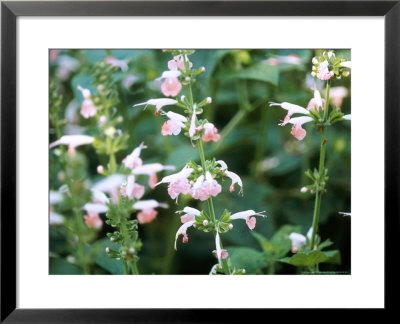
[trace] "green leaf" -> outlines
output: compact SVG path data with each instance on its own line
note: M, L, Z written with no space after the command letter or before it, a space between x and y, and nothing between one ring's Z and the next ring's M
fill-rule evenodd
M76 266L72 264L68 263L68 262L61 258L50 258L50 268L49 270L50 274L69 274L67 275L76 274L81 274L81 270Z
M96 242L92 244L90 252L94 255L93 259L96 264L102 268L106 270L112 274L123 274L123 264L122 260L114 259L107 255L104 248L108 247L114 250L119 251L119 247L111 242L106 238Z
M328 251L322 252L324 251L310 251L298 253L290 257L285 258L278 260L281 262L290 264L296 266L312 267L313 266L320 263L333 263L337 264L340 263L340 253L338 250Z
M263 250L263 251L268 252L270 252L274 250L273 245L262 235L256 232L252 231L251 233L253 236L258 242Z
M246 274L254 274L260 271L260 270L268 265L267 257L263 253L251 248L245 247L230 247L227 248L232 266L236 267L236 268L240 269L244 268L246 270Z
M243 79L254 80L272 83L274 85L278 85L279 77L279 70L277 67L268 65L263 63L258 63L246 68L240 70L225 72L225 71L218 74L218 79L225 81L231 79Z

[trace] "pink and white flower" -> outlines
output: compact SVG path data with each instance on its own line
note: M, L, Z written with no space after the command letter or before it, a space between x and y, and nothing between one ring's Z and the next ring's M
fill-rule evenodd
M231 220L242 219L243 219L247 222L246 223L250 230L252 230L255 228L256 224L256 218L251 216L257 216L266 217L266 215L262 214L266 212L264 211L260 212L256 212L253 210L246 210L248 211L244 211L233 214L230 217Z
M192 226L195 222L194 220L192 221L185 222L183 225L181 225L176 234L175 239L174 245L174 249L177 250L177 246L176 243L179 236L179 235L183 235L182 243L187 243L188 241L187 229Z
M125 72L128 70L128 65L126 60L121 60L114 58L116 57L109 56L104 59L105 63L109 64L114 67L118 67L121 68L122 71Z
M165 114L169 119L168 121L163 124L162 128L161 133L163 136L170 135L178 135L181 131L181 129L185 127L185 123L187 122L187 118L180 114L170 111Z
M184 223L195 220L195 216L200 216L201 212L198 210L194 208L190 207L185 207L184 209L180 211L176 211L176 213L183 213L185 214L180 217L181 222Z
M80 112L82 116L86 119L90 117L92 117L96 115L97 110L93 102L90 98L91 97L91 93L89 89L84 88L79 85L77 86L78 90L80 90L84 99L81 105L81 109Z
M292 118L287 122L293 124L292 128L291 133L294 137L300 141L304 139L307 133L305 129L302 128L302 125L313 120L311 119L313 118L305 116L303 117L298 117Z
M133 206L133 208L140 211L137 215L137 217L139 224L144 224L152 222L156 217L158 213L158 212L154 209L159 207L164 208L168 208L168 205L164 203L160 203L155 200L144 200L136 202Z
M85 135L64 135L58 140L50 144L50 149L57 146L62 144L64 145L68 145L68 154L70 155L74 155L75 153L75 148L79 146L84 145L90 144L94 141L94 137Z
M144 195L145 191L145 187L135 182L135 177L136 176L132 175L128 177L126 186L123 186L120 191L122 195L127 197L130 199L135 199L133 198L139 199Z
M139 146L134 149L131 154L130 154L123 159L122 162L125 166L126 167L130 169L136 168L142 165L142 159L140 158L141 150L147 148L147 146L145 146L143 142L139 145Z
M340 107L342 104L343 100L348 94L348 90L344 87L340 87L334 87L330 88L329 96L331 101L332 105L336 107Z
M182 88L182 84L179 81L178 77L179 77L181 73L180 72L176 70L171 70L173 71L164 71L161 77L156 80L160 80L164 79L163 83L161 85L161 89L162 93L166 96L170 96L174 97L178 95Z
M301 247L306 243L307 239L311 240L312 232L312 227L308 230L307 237L301 234L293 232L289 235L289 239L291 240L292 246L292 253L294 253L298 252Z
M172 60L168 61L168 69L171 70L175 70L179 69L183 71L185 71L184 56L182 55L176 55L178 56L174 56L174 57ZM190 69L193 65L188 59L186 55L186 61L187 59Z
M309 115L309 111L307 109L297 105L286 102L280 103L270 102L270 106L279 106L288 111L288 112L283 121L281 125L285 125L289 120L292 115L297 113L305 115Z
M317 78L323 81L329 80L330 79L334 76L334 72L333 71L329 71L328 67L329 65L329 63L326 59L325 61L321 62L318 67L318 71L316 74Z
M166 170L174 170L175 168L174 166L170 165L163 165L159 163L150 163L152 164L148 164L142 165L137 167L132 170L132 174L137 175L148 175L149 177L148 183L150 187L150 188L154 188L156 185L158 180L157 173L158 172Z
M209 196L216 196L221 192L222 188L220 184L214 179L209 171L207 171L205 176L205 180L203 183L203 188L208 192Z
M144 110L147 106L148 105L152 105L156 107L156 114L158 114L161 109L165 106L171 105L175 105L178 101L174 99L164 98L159 98L157 99L151 99L145 102L136 104L132 107L142 106L140 105L145 105L145 106Z
M187 178L185 179L181 179L171 182L168 188L168 193L172 199L177 199L180 193L185 194L190 194L191 192L191 186Z
M325 100L321 98L320 92L316 89L314 91L314 96L309 102L306 108L308 109L306 110L310 110L314 108L315 108L318 112L320 108L325 109Z
M220 136L218 133L218 129L211 123L207 123L203 125L204 130L204 134L202 135L202 139L204 142L208 142L212 141L216 142L219 141L220 137Z
M103 222L98 213L96 212L94 212L88 211L86 215L84 215L84 220L88 227L90 227L96 229L96 230L100 230L103 224Z
M228 258L229 254L227 250L225 249L221 249L221 259L225 259ZM216 256L217 258L217 250L213 250L212 253L214 253Z
M109 193L112 198L112 199L116 204L119 200L119 189L122 184L125 180L125 176L120 174L115 174L105 178L94 184L93 188L98 190L102 192L105 192Z
M157 186L162 183L166 183L170 184L180 180L184 180L185 179L187 180L190 175L194 170L187 165L179 172L178 173L163 177L161 181L156 184L155 186Z
M236 191L235 190L235 184L238 184L240 188L240 189L239 193L243 194L243 184L241 179L236 173L229 171L226 163L222 160L218 160L217 163L221 166L221 170L225 173L225 175L229 177L232 181L230 188L230 192Z

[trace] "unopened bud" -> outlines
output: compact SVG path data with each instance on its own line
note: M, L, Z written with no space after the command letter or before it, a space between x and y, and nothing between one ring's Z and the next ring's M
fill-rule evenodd
M204 226L207 226L208 225L208 221L206 220L204 220L203 223Z
M299 190L303 193L305 193L309 190L305 187L303 187Z
M246 271L245 269L242 269L242 272L243 274L247 272Z
M312 62L314 64L318 64L318 59L315 57L313 57Z
M97 88L98 91L101 92L104 90L104 85L98 85Z
M191 80L190 77L187 77L186 76L185 81L189 82Z
M186 235L184 235L182 241L183 243L187 243L188 241L188 236Z
M316 73L314 72L315 71L311 72L311 75L314 77L316 77Z
M98 165L100 166L97 166L97 173L102 174L104 171L104 167L102 165Z
M107 118L103 115L99 118L99 124L102 126L107 122Z
M112 238L111 236L110 241L114 241L115 240L113 236Z
M228 226L229 229L231 230L233 228L233 224L231 222Z
M203 73L206 69L203 65L200 69Z
M212 98L211 97L207 97L206 100L207 103L210 104L212 103Z
M105 249L106 253L109 253L110 251L109 247L106 247Z
M182 102L185 100L185 96L183 94L180 99Z
M345 77L347 77L351 74L350 73L349 71L345 71L341 74Z
M129 253L133 254L135 251L136 250L132 247L129 248Z
M122 116L118 116L117 120L120 124L123 120L123 117Z
M126 251L122 251L121 254L125 256L127 254Z

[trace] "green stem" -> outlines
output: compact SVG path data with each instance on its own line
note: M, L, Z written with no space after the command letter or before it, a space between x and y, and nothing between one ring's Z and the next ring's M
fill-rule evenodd
M139 275L139 272L137 268L136 261L133 261L130 263L131 267L133 276L134 275Z
M129 274L129 270L127 262L125 260L123 261L124 275L125 275Z
M215 213L212 198L210 197L207 201L211 218L215 227L215 234L214 232L215 236L217 232L218 231L216 221ZM201 162L204 173L206 169L205 157L203 145L201 138L197 142L200 155ZM187 87L188 89L188 93L190 105L192 109L192 114L195 114L195 110L193 100L193 96L192 92L191 83L189 83ZM222 262L223 269L226 275L230 274L229 268L226 259L223 259ZM188 65L185 60L186 70L188 67ZM222 246L222 243L219 244Z
M317 180L316 194L312 226L312 232L310 248L312 250L314 247L315 239L318 223L320 212L320 208L322 196L321 182L325 176L324 172L325 168L324 166L325 162L326 144L327 143L326 136L326 125L322 127L321 136L320 148L319 171L319 176ZM324 114L324 123L326 123L328 116L329 105L329 101L330 81L327 81L326 98L326 104Z

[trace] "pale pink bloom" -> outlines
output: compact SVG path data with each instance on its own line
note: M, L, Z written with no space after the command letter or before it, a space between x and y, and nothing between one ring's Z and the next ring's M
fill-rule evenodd
M162 128L161 132L163 136L170 135L178 135L181 131L181 129L185 127L185 123L187 122L187 118L179 114L170 111L165 115L170 119L166 122L165 122Z
M343 119L347 120L351 120L351 114L346 114L348 115L344 115L343 118Z
M185 223L189 221L193 221L195 220L195 216L200 216L201 212L198 210L194 208L190 207L185 207L184 209L180 211L176 211L176 213L183 213L185 214L180 217L182 223Z
M109 64L114 67L118 67L121 68L122 71L125 72L128 70L128 65L126 61L124 60L120 60L115 58L111 56L109 56L104 59L105 63Z
M81 105L81 109L80 112L82 116L86 119L90 117L92 117L96 115L97 110L93 102L90 98L91 97L91 93L89 89L86 89L78 85L78 90L80 90L84 99Z
M178 95L182 88L182 84L179 82L178 78L167 78L169 79L165 79L161 86L161 90L164 95L174 97Z
M109 193L111 196L113 201L116 203L119 201L119 189L121 185L124 181L126 177L120 174L115 174L101 180L95 184L93 188L100 190L100 191Z
M302 187L300 190L301 193L305 193L309 190L305 187Z
M148 148L145 146L143 142L139 145L139 146L134 149L131 154L130 154L123 159L122 162L125 166L126 167L131 169L136 168L142 165L142 161L140 157L140 156L142 149Z
M228 258L229 255L226 249L221 249L221 259L225 259ZM216 254L217 252L217 250L213 250L212 253ZM217 258L217 255L216 256Z
M168 105L173 105L177 103L177 100L168 98L161 98L157 99L151 99L147 101L142 103L136 104L132 107L134 107L142 105L146 105L145 106L146 109L147 105L152 105L156 107L156 113L160 113L158 112L163 109L161 108Z
M205 180L202 186L208 192L209 196L216 196L221 192L222 188L220 184L214 179L209 171L206 172Z
M103 222L98 213L94 212L88 212L88 214L84 215L84 220L88 227L95 228L93 229L99 230L101 229Z
M169 183L169 184L179 180L186 179L188 178L193 171L193 168L191 168L187 165L179 172L178 173L163 177L163 179L159 182L156 185L156 186L162 183Z
M292 128L291 133L295 138L301 141L302 140L303 140L306 135L306 130L302 128L302 125L305 123L312 121L312 118L310 117L305 116L303 117L298 117L292 118L287 122L293 124Z
M243 219L247 222L246 223L250 230L252 230L255 228L256 224L256 218L251 216L256 216L267 217L262 213L265 213L265 211L260 212L256 212L253 210L246 210L248 211L239 212L231 215L230 218L232 220L239 219Z
M176 242L179 236L179 235L183 235L183 243L187 243L188 241L188 237L186 233L188 228L192 226L194 226L193 225L195 221L193 220L194 221L189 221L184 223L178 230L175 237L174 248L176 251L177 249L177 247Z
M121 195L126 196L130 199L135 199L133 198L139 199L143 196L145 192L145 188L142 185L135 183L135 177L136 176L133 175L129 176L127 181L127 185L121 188Z
M226 163L222 160L217 160L219 161L215 161L221 166L221 172L222 170L225 174L225 175L229 177L232 181L230 188L230 192L233 192L235 189L235 184L238 184L240 188L240 189L239 193L243 194L243 184L240 177L235 173L228 170L228 167Z
M309 111L306 109L300 106L285 102L281 103L278 103L270 102L270 106L279 106L288 111L288 112L281 125L285 125L289 120L292 115L297 113L305 115L309 115Z
M328 66L329 65L328 61L325 60L325 61L319 64L318 69L318 73L316 74L317 78L323 81L329 80L330 79L334 76L334 72L333 71L329 71Z
M204 201L208 199L210 195L209 195L208 191L204 188L203 187L203 183L205 178L204 175L200 175L202 176L199 176L193 186L192 191L192 197L195 199L199 199L202 201Z
M145 209L141 211L137 214L137 219L139 223L140 224L144 224L152 222L156 217L158 213L159 212L154 209L150 208L149 209Z
M218 129L211 123L205 123L203 127L205 131L202 137L202 140L205 142L213 141L216 142L220 139L220 135L218 133Z
M74 155L75 153L75 148L82 145L90 144L94 141L94 137L85 135L64 135L58 140L50 144L50 149L61 144L68 145L68 154L70 155Z
M97 166L97 171L100 175L101 174L104 172L104 167L102 165L98 165L100 166Z
M190 194L191 192L191 187L189 182L188 179L179 179L179 180L171 182L168 188L168 193L172 199L176 199L179 195L180 193L185 194Z
M185 71L185 68L184 59L183 55L176 55L178 56L174 56L174 57L172 60L168 61L168 68L171 70L175 70L180 69L184 71ZM193 65L186 57L187 62L188 61L190 69Z
M329 96L333 106L338 107L340 107L342 104L344 97L346 97L348 94L348 90L344 87L340 87L333 87L330 89Z
M60 52L60 50L50 50L50 61L54 62L57 58Z
M310 110L314 108L319 111L319 108L325 109L325 100L321 98L320 92L316 89L314 91L314 96L309 102L307 106L307 110Z
M137 167L132 170L132 173L136 175L148 175L149 179L148 183L150 187L150 188L154 188L157 184L158 178L156 173L165 170L174 170L175 168L174 166L170 165L163 165L159 163L150 163L152 164L148 164L142 165Z
M168 208L168 205L164 203L160 203L155 200L143 200L136 202L133 206L133 208L140 211L137 215L138 222L141 224L149 223L155 219L158 213L155 209L156 207Z

